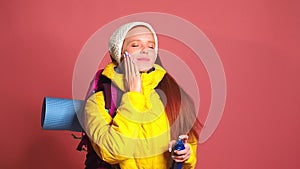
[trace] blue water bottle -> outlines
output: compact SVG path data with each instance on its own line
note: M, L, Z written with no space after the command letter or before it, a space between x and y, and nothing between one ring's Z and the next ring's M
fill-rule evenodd
M176 143L173 148L173 152L175 150L184 150L185 148L183 140L179 137L179 138L176 142ZM180 162L175 162L175 160L173 160L172 169L182 169L182 164L184 163Z

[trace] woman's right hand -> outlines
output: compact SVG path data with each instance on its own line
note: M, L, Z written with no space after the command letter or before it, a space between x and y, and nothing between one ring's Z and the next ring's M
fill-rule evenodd
M139 71L136 63L133 61L128 52L125 52L123 56L124 56L123 65L124 63L124 86L126 91L142 92L141 85L141 80Z
M180 135L179 137L183 140L185 149L181 150L174 150L175 155L172 156L172 159L177 162L183 162L189 159L191 154L191 151L190 146L187 141L188 141L188 135ZM176 144L176 140L171 140L169 144L169 152L172 152L173 150L174 145Z

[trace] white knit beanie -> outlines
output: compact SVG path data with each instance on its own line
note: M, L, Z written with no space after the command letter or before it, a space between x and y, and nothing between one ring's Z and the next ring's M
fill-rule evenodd
M121 53L123 43L127 34L133 27L140 26L144 26L150 30L153 34L155 42L155 51L157 55L158 47L158 42L156 34L154 30L150 24L143 22L132 22L121 26L114 32L110 38L108 46L109 54L110 52L111 57L117 61L117 63L120 63Z

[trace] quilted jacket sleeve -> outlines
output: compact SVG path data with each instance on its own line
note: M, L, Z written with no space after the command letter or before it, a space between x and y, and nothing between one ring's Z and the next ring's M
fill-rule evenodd
M165 121L163 105L158 103L149 108L145 107L146 102L142 94L135 92L127 92L123 94L119 108L118 108L116 116L112 119L105 109L103 92L98 92L91 96L86 103L84 117L84 128L86 132L91 139L95 150L102 159L112 164L118 163L123 160L141 155L136 152L151 152L149 140L142 140L159 134L161 139L153 140L160 143L152 143L157 145L161 145L160 149L164 149L164 147L168 145L169 138L167 134L160 134L168 129L166 128L160 129L156 131L146 132L146 128L141 126L141 118L143 122L147 121L148 127L153 125L160 124ZM144 114L148 112L156 112L160 114ZM151 119L151 115L158 118ZM152 97L155 103L156 98ZM157 128L156 126L151 128Z

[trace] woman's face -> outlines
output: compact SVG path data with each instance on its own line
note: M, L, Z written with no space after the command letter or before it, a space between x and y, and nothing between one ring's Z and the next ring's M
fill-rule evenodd
M131 56L132 60L136 63L139 69L139 71L143 72L147 71L152 68L156 59L157 55L155 51L155 41L153 35L150 30L145 27L141 26L139 26L130 30L127 34L123 44L122 50L122 54L127 51Z

